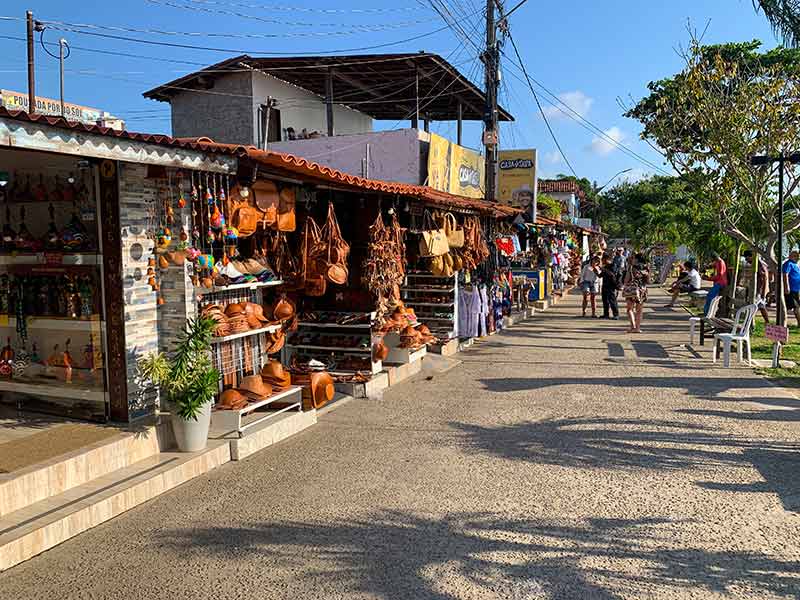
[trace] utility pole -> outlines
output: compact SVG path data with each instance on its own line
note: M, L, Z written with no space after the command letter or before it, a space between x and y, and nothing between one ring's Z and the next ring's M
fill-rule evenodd
M59 61L60 83L60 108L61 118L65 117L64 85L64 62L65 56L64 51L67 41L63 38L59 38Z
M483 58L485 66L486 100L484 143L486 150L485 166L486 200L493 203L496 199L497 148L498 144L498 111L497 100L499 81L499 55L497 43L495 15L495 0L486 0L486 47Z
M35 66L34 43L34 21L32 11L26 11L27 31L27 60L28 82L28 98L29 100L28 113L33 115L36 111L35 80Z

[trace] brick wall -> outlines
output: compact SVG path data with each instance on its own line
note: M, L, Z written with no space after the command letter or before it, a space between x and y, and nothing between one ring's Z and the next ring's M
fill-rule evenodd
M149 217L149 210L158 211L161 195L169 189L168 179L147 178L147 166L129 163L120 163L120 199L123 282L125 306L126 365L128 384L129 419L133 420L153 413L158 399L158 392L139 378L137 363L140 357L152 352L169 350L174 343L176 334L182 329L187 318L193 316L196 309L193 287L189 278L187 264L180 266L171 265L160 277L161 292L166 302L162 306L157 305L158 293L153 291L148 283L148 259L153 257L154 240L147 235L158 222ZM190 216L189 207L180 211L173 202L176 213L176 224L173 228L173 246L178 243L181 223L188 227Z

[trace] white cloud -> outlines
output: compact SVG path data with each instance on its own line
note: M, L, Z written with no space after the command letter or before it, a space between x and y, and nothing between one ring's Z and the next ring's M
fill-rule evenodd
M547 152L544 155L544 161L548 164L553 165L557 165L563 163L563 159L560 152L556 150L557 151Z
M559 93L558 98L566 105L582 117L586 118L595 100L579 90ZM573 116L562 104L558 103L557 104L543 107L543 111L548 118L569 118L568 115Z
M625 139L625 135L616 125L604 131L604 137L596 136L593 138L589 148L590 151L595 154L602 157L606 156L612 153L617 147L611 140L618 143L622 143Z

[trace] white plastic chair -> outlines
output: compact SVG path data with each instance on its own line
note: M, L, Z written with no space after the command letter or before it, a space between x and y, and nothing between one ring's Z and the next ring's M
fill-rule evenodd
M717 333L714 337L714 345L712 351L712 359L715 364L717 360L717 343L722 341L723 347L723 363L726 368L730 366L730 352L732 343L737 342L737 355L740 363L743 358L743 345L746 344L747 348L747 361L750 366L752 361L751 352L750 332L753 320L758 309L758 304L751 304L741 308L736 312L731 333Z
M709 319L715 317L721 300L721 294L711 300L708 312L703 317L693 316L689 318L690 330L690 345L694 344L697 328L703 318Z

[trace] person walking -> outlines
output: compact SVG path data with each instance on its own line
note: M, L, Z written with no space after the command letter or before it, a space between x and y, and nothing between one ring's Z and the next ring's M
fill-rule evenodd
M617 300L617 294L621 279L620 274L614 267L613 260L610 255L605 255L603 259L603 264L601 272L601 285L602 283L601 295L603 306L603 319L619 320L619 312Z
M720 255L716 251L712 255L714 260L710 268L713 272L711 275L704 276L703 279L713 282L713 284L706 297L703 315L707 314L712 301L717 297L728 284L727 273L727 265Z
M789 257L784 263L782 267L782 272L784 280L784 294L787 311L793 311L799 328L800 328L800 266L797 265L800 258L800 252L794 250L789 253Z
M633 256L626 273L622 292L627 304L627 312L630 324L629 333L641 333L641 326L644 304L648 298L647 287L650 281L650 272L647 265L647 261L643 254L638 253Z
M599 260L595 257L593 257L583 268L581 275L581 289L583 293L582 316L586 317L587 306L591 304L591 316L596 319L596 297L598 290L600 270Z
M621 245L615 249L615 252L613 258L613 267L617 272L621 276L625 272L626 266L626 258L624 255L624 249Z

